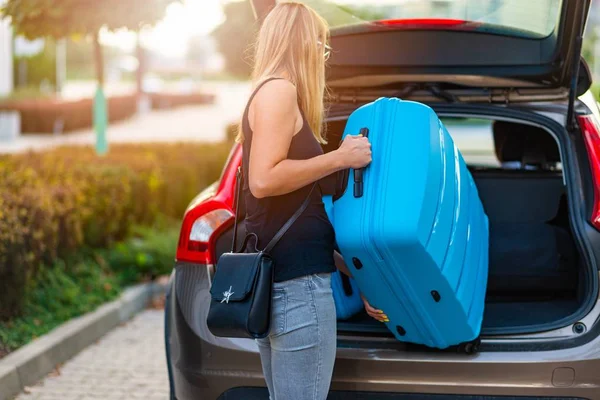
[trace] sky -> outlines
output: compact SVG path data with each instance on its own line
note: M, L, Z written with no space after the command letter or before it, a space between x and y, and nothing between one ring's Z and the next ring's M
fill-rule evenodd
M165 18L154 27L145 30L142 35L142 41L144 46L167 57L180 57L184 55L187 49L187 39L197 35L205 35L209 33L223 21L222 4L224 0L183 0L183 2L171 4L166 11ZM105 31L101 35L101 40L104 44L119 47L125 50L132 50L135 45L135 35L127 31L121 31L113 33Z

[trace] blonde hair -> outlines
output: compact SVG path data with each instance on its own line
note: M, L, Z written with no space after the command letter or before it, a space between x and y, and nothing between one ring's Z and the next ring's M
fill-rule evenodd
M255 86L261 82L280 73L284 70L289 74L288 78L296 87L299 105L317 141L326 144L323 120L324 112L324 98L326 93L324 47L327 42L329 31L327 22L311 8L301 3L293 2L283 2L277 4L264 19L255 44L254 63L252 78ZM237 141L243 142L243 132L240 124Z

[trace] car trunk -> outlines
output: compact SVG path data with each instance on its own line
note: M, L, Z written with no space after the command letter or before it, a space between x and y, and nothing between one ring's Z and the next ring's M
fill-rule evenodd
M588 299L585 266L578 253L570 223L567 193L563 176L558 143L548 130L522 123L464 118L442 118L467 163L477 185L480 198L490 222L490 272L483 327L483 334L509 334L540 332L568 325L580 317L580 311ZM339 329L343 331L359 331L386 332L385 327L363 314L340 323ZM346 123L346 117L338 116L328 123L328 143L324 151L331 151L339 142Z
M590 300L589 269L579 254L570 223L567 191L563 174L558 142L549 131L523 122L495 122L489 119L442 118L466 161L478 187L479 195L490 222L490 272L482 333L486 335L517 334L540 332L570 325L583 317ZM348 320L338 322L338 331L353 335L373 334L391 336L386 327L362 313ZM324 146L324 151L331 151L337 147L346 124L346 120L352 109L346 107L331 110L327 135L329 144ZM232 229L224 232L215 245L218 255L230 250ZM245 213L242 202L240 216Z

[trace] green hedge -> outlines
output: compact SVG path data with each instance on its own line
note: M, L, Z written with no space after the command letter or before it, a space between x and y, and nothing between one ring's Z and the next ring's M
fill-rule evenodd
M96 156L90 147L65 147L42 153L33 153L0 157L0 320L6 320L21 314L24 305L23 294L29 284L34 281L58 258L65 259L84 248L108 248L132 235L131 226L152 226L161 214L179 221L189 202L198 192L218 178L231 147L231 143L209 144L180 143L176 144L121 145L111 147L109 154L102 157ZM150 276L157 268L149 266Z
M133 228L131 236L124 241L118 243L108 250L103 252L102 257L116 275L121 284L128 285L137 282L152 280L159 276L169 274L173 267L174 257L179 236L180 221L165 221L161 218L157 223L150 226L137 226Z
M19 317L4 321L0 321L0 358L5 354L48 332L62 323L72 318L94 310L98 306L117 297L121 290L118 280L110 271L105 263L90 257L79 257L68 262L58 260L49 268L42 269L37 276L28 283L23 299L23 308Z
M65 100L54 98L37 98L35 99L10 99L6 101L0 102L0 110L17 111L21 114L21 133L42 133L67 132L80 129L91 128L93 121L93 99ZM107 98L108 116L111 122L123 120L133 116L137 109L137 101L135 95L126 95Z
M108 249L84 249L70 256L65 260L57 259L51 266L44 268L28 283L23 296L23 309L21 315L0 322L0 358L72 318L94 310L98 306L115 298L125 286L133 283L148 281L158 276L170 273L173 263L173 255L177 245L179 229L179 221L160 217L152 226L132 228L132 236Z
M33 98L26 98L26 93L21 96L12 96L7 99L0 100L0 111L19 111L21 118L21 133L46 133L51 134L56 131L67 132L82 129L91 128L93 121L93 99L89 98L76 100L63 100L58 98L45 96ZM148 95L153 109L167 109L180 106L213 103L215 99L214 95L202 93L152 93ZM107 103L109 120L112 122L124 120L134 115L137 110L137 95L108 96Z
M153 109L167 109L182 106L207 104L214 103L215 99L215 96L211 94L199 93L189 93L185 94L171 93L153 93L149 95L151 103Z

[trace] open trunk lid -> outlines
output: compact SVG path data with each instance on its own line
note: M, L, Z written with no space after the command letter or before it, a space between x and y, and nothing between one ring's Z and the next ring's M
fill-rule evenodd
M577 95L584 93L591 84L589 69L580 67L581 38L586 22L591 0L450 0L303 0L328 20L332 28L331 44L333 51L329 62L328 83L338 95L353 93L365 94L373 90L390 89L399 90L406 99L425 91L439 98L469 102L520 101L537 101L567 99L572 85ZM252 0L257 16L263 18L277 0Z

